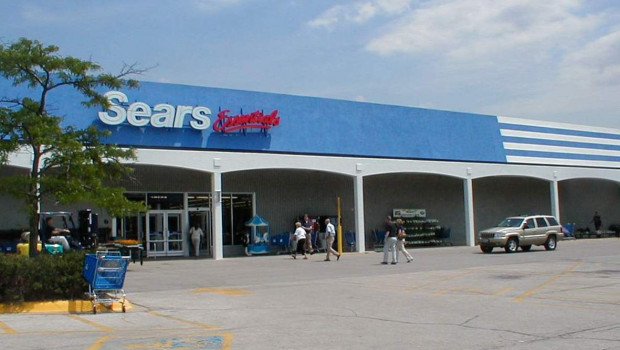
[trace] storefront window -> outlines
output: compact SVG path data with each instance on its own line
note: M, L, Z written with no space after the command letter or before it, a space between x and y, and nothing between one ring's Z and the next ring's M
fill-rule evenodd
M233 227L234 237L234 244L241 244L243 237L246 232L251 234L250 227L245 226L245 223L253 217L253 211L252 194L236 194L232 196Z
M143 232L145 225L145 218L144 214L138 214L116 219L116 232L117 238L138 240L136 241L142 241L144 236ZM125 196L129 201L140 202L146 202L146 193L126 193Z
M242 243L242 239L246 232L249 232L249 227L245 226L245 222L251 219L253 215L253 194L222 194L223 220L223 245L238 245Z
M131 239L139 241L142 241L143 237L143 228L145 224L145 219L143 214L138 216L130 216L117 219L117 237L125 239Z
M238 245L242 244L245 233L250 233L250 228L244 224L252 218L254 210L253 206L254 196L250 193L223 193L221 198L222 204L222 223L223 234L222 241L223 245ZM186 214L190 224L192 215L196 216L203 212L207 213L211 205L212 197L211 193L187 193L187 208L184 207L184 193L125 193L126 198L133 201L146 201L150 210L187 210ZM143 214L134 215L116 219L116 227L117 237L129 239L144 240L147 216ZM210 215L206 214L203 225L210 225ZM149 222L152 229L157 227L157 222ZM205 233L210 232L210 226L204 226ZM202 211L195 211L200 207Z

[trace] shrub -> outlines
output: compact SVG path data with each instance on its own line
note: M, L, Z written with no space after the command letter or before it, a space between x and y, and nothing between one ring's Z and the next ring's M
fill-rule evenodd
M88 289L88 284L82 276L82 271L85 252L72 250L60 255L41 254L34 258L17 255L0 255L0 303L12 303L26 301L72 300L84 298L84 294Z

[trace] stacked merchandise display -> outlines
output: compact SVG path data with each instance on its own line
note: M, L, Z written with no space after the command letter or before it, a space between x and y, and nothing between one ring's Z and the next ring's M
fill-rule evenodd
M407 233L406 246L414 246L435 245L442 244L438 234L442 229L437 219L427 218L425 209L393 209L393 220L401 219L403 221L403 225Z

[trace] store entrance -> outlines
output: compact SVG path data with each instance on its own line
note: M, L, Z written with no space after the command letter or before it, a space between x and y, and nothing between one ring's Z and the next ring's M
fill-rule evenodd
M191 208L189 211L189 218L188 220L190 227L196 223L201 228L205 235L203 239L201 239L199 251L201 256L212 257L213 245L213 238L211 232L211 213L209 208ZM190 255L193 255L194 248L193 245L190 249Z
M147 239L147 252L148 256L182 256L184 253L185 236L183 232L184 223L183 222L183 210L153 210L148 212L148 219L146 223Z

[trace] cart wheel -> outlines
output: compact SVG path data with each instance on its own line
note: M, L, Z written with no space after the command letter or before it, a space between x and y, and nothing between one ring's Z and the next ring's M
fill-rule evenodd
M95 306L93 306L93 314L97 314L97 307Z
M122 312L125 313L126 311L126 307L123 303L122 305Z

